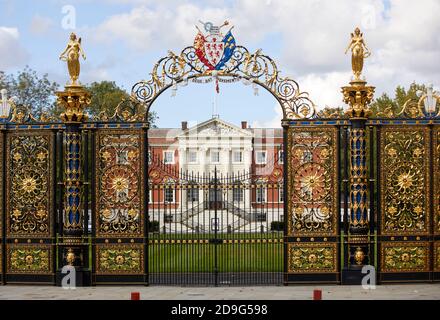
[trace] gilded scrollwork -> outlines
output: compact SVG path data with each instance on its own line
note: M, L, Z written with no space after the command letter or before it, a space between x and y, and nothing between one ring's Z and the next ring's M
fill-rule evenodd
M9 245L8 250L7 273L23 273L30 274L28 273L43 274L50 274L52 271L51 254L51 250L50 246L44 245Z
M337 263L336 259L337 255L337 251L336 244L325 244L321 243L317 244L306 243L298 244L290 243L288 246L288 273L312 273L335 272L337 271Z
M382 266L382 272L421 272L429 270L429 244L425 243L398 243L386 243L382 244L381 252Z
M96 270L97 274L140 274L144 272L143 261L143 252L142 245L128 245L112 246L106 246L98 247L96 258L97 268Z
M134 235L141 235L143 228L142 220L143 214L143 209L142 173L140 175L143 158L143 150L142 135L141 131L136 131L104 131L98 133L97 154L97 199L96 208L98 213L96 222L97 226L97 233L101 235L111 236Z
M288 204L288 235L334 235L337 231L337 173L336 166L337 160L336 137L337 133L336 128L305 128L297 129L293 128L289 129L288 169L289 181L288 196L290 200Z
M241 79L247 84L255 84L264 87L276 97L282 107L284 119L303 119L316 117L316 108L306 92L301 92L297 82L287 77L282 77L274 60L268 56L263 54L261 48L252 54L244 47L236 46L231 58L224 66L222 70L210 70L198 57L193 46L183 49L179 55L169 51L167 56L160 59L153 68L150 79L138 82L132 87L132 96L144 104L147 112L153 101L165 90L180 83L186 84L190 80L196 80L202 77L213 77L225 79Z
M424 127L404 128L388 127L383 129L381 143L381 189L382 221L381 226L382 234L396 235L409 234L426 234L429 230L429 210L430 205L429 196L429 156L430 152L429 139L429 129Z
M440 117L440 96L436 93L432 94L432 96L436 102L432 113L427 112L425 108L425 102L428 98L428 94L424 93L417 99L411 98L405 101L403 105L397 107L397 110L391 106L387 107L382 111L377 114L377 116L385 118L405 118L414 119L430 117Z
M32 112L32 107L21 104L17 104L13 103L11 110L11 116L9 120L10 123L18 124L39 123L56 123L62 121L56 117L45 111L40 113L39 116L35 116Z
M146 116L145 105L141 102L133 97L126 99L122 99L116 107L115 112L111 115L107 114L106 111L102 111L98 116L93 119L93 121L114 122L138 122L147 121Z
M7 180L7 206L8 226L7 231L8 235L20 237L33 237L50 236L52 232L50 227L51 223L52 197L51 193L52 179L52 156L50 152L52 144L50 132L21 133L13 133L8 137L7 154L8 177Z

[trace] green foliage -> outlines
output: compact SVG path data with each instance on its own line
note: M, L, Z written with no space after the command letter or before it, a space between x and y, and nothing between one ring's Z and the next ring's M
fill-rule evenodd
M7 89L9 97L16 97L16 103L30 107L32 112L35 116L39 116L43 112L50 112L55 108L56 98L55 93L59 87L57 83L49 81L47 73L40 76L33 70L27 66L21 71L17 72L17 74L6 74L0 70L0 88L4 88Z
M124 90L117 86L115 82L111 81L104 81L100 82L94 82L86 86L86 88L91 94L91 104L86 108L86 112L87 112L92 116L98 116L100 112L104 111L110 116L114 114L116 107L122 99L129 99L130 97L128 93Z
M56 105L56 97L55 92L59 90L59 85L55 82L49 81L48 74L38 75L37 72L27 66L16 74L6 74L0 70L0 89L5 88L7 89L9 97L16 97L16 102L31 108L32 115L39 117L43 111L58 117L62 111L60 107ZM116 85L116 83L111 81L103 81L99 82L93 82L85 87L92 95L91 103L85 111L92 116L97 116L100 112L105 111L109 116L113 115L117 106L122 99L129 99L130 95L123 89ZM158 117L155 112L151 112L149 116L150 125L154 128L154 124Z
M103 81L99 82L94 82L86 86L86 88L91 94L92 98L91 103L86 110L91 116L96 116L105 111L108 116L112 116L113 115L118 104L124 99L130 99L130 95L123 89L116 85L116 83L112 81ZM155 112L150 112L149 117L150 124L154 127L154 123L158 118Z

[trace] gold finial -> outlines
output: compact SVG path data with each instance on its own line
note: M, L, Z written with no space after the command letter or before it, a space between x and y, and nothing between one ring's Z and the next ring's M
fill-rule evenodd
M363 38L363 34L357 26L353 34L351 32L351 39L349 44L345 52L346 55L348 51L351 48L352 56L352 70L356 80L360 80L360 76L362 72L363 67L364 59L370 56L372 54L367 47Z
M79 77L80 71L80 63L79 61L80 53L85 61L86 57L81 45L81 37L77 38L76 34L72 32L68 43L64 51L60 55L60 60L67 61L68 69L71 81L70 86L76 86L78 85L77 81Z

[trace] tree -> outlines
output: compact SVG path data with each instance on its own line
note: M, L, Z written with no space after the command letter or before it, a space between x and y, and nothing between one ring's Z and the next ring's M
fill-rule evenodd
M3 72L0 72L0 88L3 88L7 89L9 97L16 97L16 103L24 105L31 108L31 111L34 116L40 116L42 112L51 112L55 107L56 98L55 93L58 90L59 86L56 82L49 81L47 73L40 76L33 70L27 66L23 70L18 72L16 75L12 74L7 75Z
M86 86L86 89L90 92L92 97L90 105L85 109L91 116L95 116L99 115L104 110L109 116L113 115L118 104L124 99L130 99L130 95L123 89L117 86L115 82L111 81L103 81L99 82L94 82ZM154 124L157 119L157 114L154 112L150 112L148 120L150 121L150 125L154 128Z

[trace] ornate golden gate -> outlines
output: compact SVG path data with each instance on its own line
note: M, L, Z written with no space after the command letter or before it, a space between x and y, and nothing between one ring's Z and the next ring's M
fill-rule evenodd
M238 80L267 89L278 101L283 111L284 147L284 173L283 186L284 238L275 242L284 246L284 284L324 282L360 285L365 267L374 266L380 282L403 281L432 281L440 279L440 116L439 97L431 91L421 96L419 101L407 101L398 115L393 114L391 107L373 119L368 105L373 99L374 88L361 78L364 57L368 56L360 31L356 29L350 44L354 77L348 86L342 88L344 100L349 106L347 112L317 113L314 105L293 79L281 77L275 62L259 50L251 54L245 47L236 46L230 29L223 43L228 46L227 55L215 66L203 56L202 35L197 35L194 45L177 54L170 52L155 65L150 78L133 85L131 98L120 102L113 115L101 114L93 119L87 119L84 109L90 102L90 94L78 83L79 61L72 58L67 59L72 82L57 94L59 105L65 109L58 119L43 116L37 120L22 106L14 106L10 117L0 124L0 198L1 274L3 283L61 283L63 265L75 268L77 285L88 285L100 283L136 283L149 284L149 240L163 241L160 235L150 238L149 229L155 230L149 214L148 139L148 113L155 99L166 90L190 82L234 82ZM241 243L239 239L219 238L215 221L215 243ZM215 184L213 210L228 208L225 202L219 208ZM68 50L79 50L80 42L73 36L70 40L77 43ZM201 242L182 238L178 244ZM254 239L244 239L245 243L259 243ZM202 244L211 244L208 238Z
M432 272L438 272L438 234L439 230L438 221L438 204L439 194L438 185L439 171L438 136L439 128L435 120L390 120L388 124L381 126L379 136L380 185L379 232L379 261L380 281L408 281L433 280L438 276Z
M287 179L288 183L287 202L287 231L285 235L287 251L285 282L339 282L339 214L340 210L339 191L339 128L335 126L314 126L306 125L299 127L288 127L287 132Z
M55 283L56 257L55 239L56 233L56 185L57 181L56 168L56 154L55 150L57 137L57 125L35 125L36 119L19 108L12 114L13 125L2 125L0 138L1 162L1 169L0 179L2 188L1 197L1 204L2 214L0 219L2 242L1 258L3 283Z

